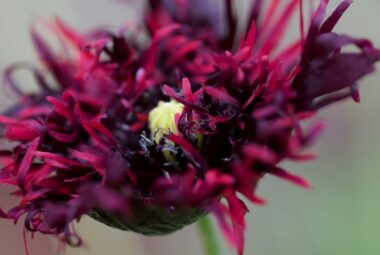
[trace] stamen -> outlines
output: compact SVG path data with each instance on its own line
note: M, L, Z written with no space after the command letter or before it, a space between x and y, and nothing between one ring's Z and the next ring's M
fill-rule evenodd
M174 100L168 102L160 101L156 107L150 111L148 119L149 126L151 133L151 139L155 141L158 144L164 136L170 133L177 134L178 132L176 121L176 115L182 113L184 105ZM173 152L169 149L165 151L165 146L163 152L165 159L170 162L174 162L175 160ZM170 141L165 138L165 143L169 145L169 147L174 144Z
M170 132L174 134L178 133L175 117L177 114L181 114L184 106L180 103L174 100L168 102L160 101L154 109L150 111L148 120L149 126L151 133L151 138L157 143L159 143L162 137Z

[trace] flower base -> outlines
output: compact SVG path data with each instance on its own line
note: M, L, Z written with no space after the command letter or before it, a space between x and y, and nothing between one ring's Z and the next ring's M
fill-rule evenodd
M203 210L198 208L175 209L173 210L157 207L150 207L140 208L132 213L128 218L120 216L116 214L110 213L100 210L92 210L88 215L94 219L111 227L127 231L131 231L145 235L162 235L169 234L178 230L197 221L197 220L208 213Z

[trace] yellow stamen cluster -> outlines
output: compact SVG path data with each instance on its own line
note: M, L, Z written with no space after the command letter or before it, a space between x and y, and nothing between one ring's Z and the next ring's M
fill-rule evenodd
M174 133L174 134L178 133L176 124L175 119L176 114L181 114L184 106L180 103L174 100L168 102L160 101L156 107L150 111L148 119L149 126L151 133L151 137L154 141L158 143L162 137L170 132Z

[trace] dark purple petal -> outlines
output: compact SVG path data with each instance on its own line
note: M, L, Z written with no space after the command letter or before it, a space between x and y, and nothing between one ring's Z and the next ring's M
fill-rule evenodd
M320 29L320 33L326 33L331 32L340 19L344 13L352 3L352 0L343 0L339 5L334 11L326 20L322 25Z

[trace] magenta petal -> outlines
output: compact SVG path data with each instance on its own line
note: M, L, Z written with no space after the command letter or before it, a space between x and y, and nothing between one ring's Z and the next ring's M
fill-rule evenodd
M309 189L312 187L310 183L305 179L303 178L290 173L278 167L271 167L268 169L268 173L269 173L280 178L282 178L291 182L299 186L304 188Z
M21 162L18 172L18 176L17 181L19 186L23 189L25 188L25 183L27 176L26 176L30 168L34 157L35 151L36 151L38 147L40 142L40 138L38 137L39 138L35 138L31 144L30 144L22 161Z

